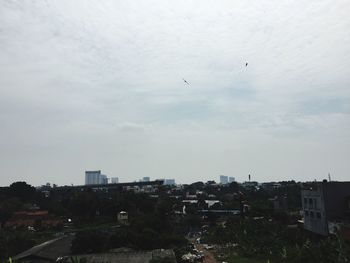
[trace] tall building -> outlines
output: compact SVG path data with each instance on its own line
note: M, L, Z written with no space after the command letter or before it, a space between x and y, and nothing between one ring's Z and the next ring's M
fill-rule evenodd
M228 183L236 182L235 181L235 177L228 177Z
M119 183L119 178L117 177L112 177L111 179L111 183L114 184Z
M227 184L229 181L228 176L220 175L220 184Z
M98 184L99 184L100 181L101 171L99 170L95 171L86 171L85 174L85 185Z
M165 179L164 181L164 185L175 185L175 179Z
M150 181L150 177L143 177L142 181L145 182L149 182Z
M101 174L101 170L98 170L94 171L86 171L85 174L85 185L102 184L108 184L108 179L106 175Z
M106 175L101 174L100 180L99 184L108 184L108 179Z
M342 221L346 222L350 221L350 182L329 182L325 181L314 184L310 189L301 190L301 195L304 218L304 228L312 232L323 235L327 235L336 231L340 231L342 227Z

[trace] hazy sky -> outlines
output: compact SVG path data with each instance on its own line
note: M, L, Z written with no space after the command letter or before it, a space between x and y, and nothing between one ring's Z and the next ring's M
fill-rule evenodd
M0 0L0 185L6 185L18 180L24 180L36 186L48 182L59 184L83 184L85 170L100 169L109 177L119 177L121 181L133 181L148 175L152 178L175 178L177 182L217 180L220 174L234 176L239 181L247 180L249 172L257 181L290 180L322 180L330 172L333 180L350 180L350 2L346 0L245 0L237 1L175 0L171 1L61 0L51 1ZM183 78L191 84L184 83Z

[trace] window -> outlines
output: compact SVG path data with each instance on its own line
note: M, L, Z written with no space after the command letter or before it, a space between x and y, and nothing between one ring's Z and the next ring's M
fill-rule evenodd
M313 199L309 198L309 207L312 208L313 206Z
M307 198L304 198L304 207L308 206L307 205Z
M309 211L305 210L304 213L307 218L309 215Z
M314 218L314 212L312 210L310 213L310 217L313 218Z
M317 219L321 219L321 213L319 212L316 213Z
M312 200L314 201L314 208L317 209L317 199Z

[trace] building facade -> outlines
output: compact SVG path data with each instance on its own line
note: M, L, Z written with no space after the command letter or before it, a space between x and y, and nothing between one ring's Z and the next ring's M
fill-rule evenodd
M112 177L111 179L111 183L114 184L119 183L119 178L117 177Z
M235 181L235 177L228 177L228 183L236 182Z
M108 184L108 179L106 175L101 174L101 171L99 170L95 170L97 171L86 171L85 174L85 185L103 184Z
M101 174L100 180L99 184L108 184L108 179L106 175Z
M312 232L322 235L327 235L334 232L334 229L330 229L334 222L338 222L348 220L350 208L349 200L350 194L350 182L327 182L325 181L321 183L317 183L310 189L306 189L301 191L302 204L304 219L304 228Z
M220 184L228 184L229 183L229 179L228 176L220 175Z
M175 179L165 179L164 181L164 185L175 185Z

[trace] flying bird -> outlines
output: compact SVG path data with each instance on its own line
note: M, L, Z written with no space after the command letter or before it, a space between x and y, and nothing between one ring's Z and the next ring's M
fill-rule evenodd
M187 85L191 85L184 79L183 80Z
M248 66L248 62L246 62L245 66L247 67Z

